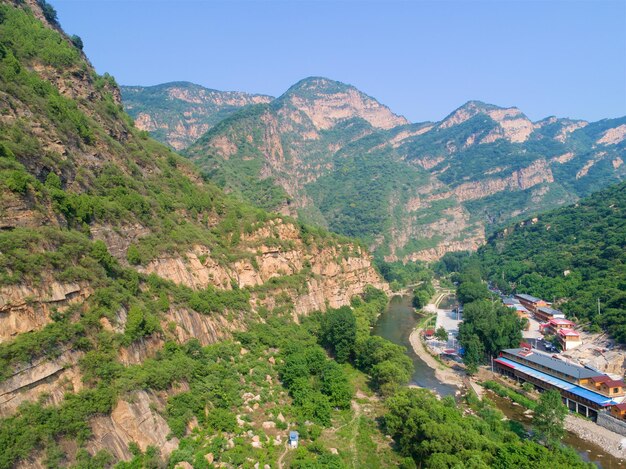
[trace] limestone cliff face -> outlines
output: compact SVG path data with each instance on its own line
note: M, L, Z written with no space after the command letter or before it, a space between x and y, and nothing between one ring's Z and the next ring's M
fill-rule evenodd
M40 360L21 366L6 380L0 383L0 417L7 417L15 413L21 404L28 401L34 401L46 394L46 402L50 404L57 404L62 401L66 392L76 392L82 389L83 385L80 374L75 366L82 354L71 350L66 350L57 358L50 360Z
M409 123L405 118L394 114L385 106L351 86L321 77L316 77L303 80L288 90L280 99L287 102L292 106L307 115L317 129L328 130L342 120L358 117L364 119L375 128L388 129Z
M479 199L492 195L498 192L504 191L525 190L542 183L550 183L554 182L554 177L550 168L545 160L537 160L527 167L519 170L513 171L511 175L507 177L488 179L476 182L462 184L456 187L450 192L438 194L432 197L432 200L445 199L453 195L458 201L462 202Z
M150 446L154 446L158 448L162 457L167 458L178 446L179 442L177 438L168 439L170 430L166 422L159 412L164 410L166 402L166 394L160 394L150 391L136 391L124 399L119 400L111 414L107 416L99 416L92 419L91 426L93 435L87 445L87 449L93 454L102 449L108 450L116 460L127 460L133 457L128 447L128 442L135 442L143 452Z
M54 280L51 276L39 285L25 283L0 287L0 343L13 339L18 334L40 329L45 325L52 321L51 315L54 311L62 312L71 304L81 304L92 292L90 285L75 283L61 283Z
M367 284L388 291L387 287L373 267L370 255L359 247L350 246L347 253L339 246L306 246L294 225L276 220L252 233L244 236L242 240L254 256L249 259L238 261L228 266L219 265L210 258L210 251L198 246L184 257L157 258L142 269L145 273L155 273L161 277L194 289L202 289L210 285L225 289L231 289L234 282L239 288L261 286L273 278L301 273L305 267L311 272L310 278L305 280L305 288L301 291L280 288L262 301L262 305L272 308L275 303L273 297L285 291L291 297L296 315L305 315L316 310L324 311L329 307L335 308L349 304L352 297L362 292ZM190 329L199 330L214 329L219 324L188 325ZM275 246L277 240L284 244L289 243L287 248ZM256 304L256 295L251 302L253 309ZM273 239L272 245L265 244L269 239Z
M498 126L476 143L491 143L502 138L515 143L525 142L533 131L534 129L533 123L517 108L500 108L475 101L471 101L451 114L439 124L439 128L446 129L460 124L479 114L484 114L493 120ZM474 138L466 143L470 145L474 143Z
M183 150L199 138L220 120L232 114L243 107L254 104L269 103L273 98L263 95L213 90L187 82L175 82L150 87L132 86L123 86L121 89L126 111L134 118L137 128L154 134L176 150Z

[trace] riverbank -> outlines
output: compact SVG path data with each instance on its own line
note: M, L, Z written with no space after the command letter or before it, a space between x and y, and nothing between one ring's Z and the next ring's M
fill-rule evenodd
M606 452L617 458L626 460L626 444L622 444L622 441L626 440L623 436L611 431L592 422L570 414L565 418L565 429L570 432L573 433L582 439L595 444L601 448Z
M461 388L464 386L464 381L459 373L446 367L440 363L427 351L425 346L421 340L422 328L417 328L410 333L409 340L415 354L428 366L434 370L436 378L443 382L443 383Z

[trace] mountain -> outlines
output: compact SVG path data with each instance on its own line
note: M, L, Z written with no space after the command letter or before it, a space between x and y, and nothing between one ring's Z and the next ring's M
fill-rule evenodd
M134 127L131 119L123 110L114 78L96 74L79 47L81 41L62 32L53 8L43 0L0 1L0 323L0 467L107 467L126 459L132 467L154 466L194 459L185 452L192 448L206 467L205 455L235 465L245 451L274 463L269 451L252 449L258 440L262 421L283 426L309 414L293 406L278 377L279 350L313 348L317 340L296 324L311 313L367 301L389 290L372 266L369 254L356 242L234 200L213 184L205 182L190 163ZM330 396L317 389L309 393L330 413ZM246 433L237 424L242 415L246 420ZM200 443L190 434L205 431ZM321 349L323 363L331 363ZM230 442L221 439L230 430Z
M516 291L554 300L557 306L593 331L606 330L619 342L626 344L626 184L624 182L597 192L573 205L557 209L508 227L494 234L477 253L490 280L506 291L515 287Z
M439 122L412 124L353 87L327 79L314 77L303 80L272 102L244 109L223 120L185 150L185 154L200 167L206 176L228 191L268 210L277 210L343 234L362 238L377 255L390 260L433 260L450 251L474 250L484 242L485 235L511 221L570 203L626 176L626 118L605 120L593 123L552 117L534 123L517 108L504 108L471 100Z
M213 90L189 82L173 82L149 87L135 86L120 86L122 98L126 112L134 119L136 127L150 133L153 137L177 150L187 147L217 123L247 105L271 102L273 98L263 95Z

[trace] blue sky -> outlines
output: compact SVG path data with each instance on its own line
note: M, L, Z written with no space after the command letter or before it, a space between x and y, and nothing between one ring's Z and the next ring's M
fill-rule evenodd
M518 106L534 121L550 115L595 120L626 115L626 1L593 0L405 1L213 1L175 1L49 0L57 10L64 31L82 36L87 54L99 73L109 72L122 84L152 85L170 81L187 80L215 89L255 92L278 96L298 80L308 76L325 76L354 85L412 121L439 120L468 100L476 99L503 106Z

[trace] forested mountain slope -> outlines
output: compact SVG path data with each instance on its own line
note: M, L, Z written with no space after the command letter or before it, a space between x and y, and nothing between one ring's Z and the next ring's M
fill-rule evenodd
M137 128L149 132L151 136L177 150L185 148L191 144L217 123L247 105L271 102L273 98L268 96L208 89L196 84L185 82L173 82L149 87L137 86L121 86L120 90L125 109L134 120Z
M533 123L518 108L503 108L472 100L437 123L411 124L354 87L325 78L313 77L301 81L271 103L245 108L220 122L184 151L212 179L227 190L261 207L298 216L302 219L363 240L380 256L389 259L436 259L446 252L476 249L493 230L509 222L570 203L626 176L626 118L599 121L595 123L552 117Z
M573 205L552 211L510 227L495 234L478 253L490 279L506 290L513 288L518 292L527 293L553 301L570 316L596 330L600 327L612 334L619 341L626 344L626 183L621 183L598 192ZM598 313L598 299L601 304Z
M268 363L270 345L253 347L256 355L240 358L240 344L233 343L233 335L270 319L297 337L292 321L316 311L348 305L370 285L386 290L365 249L352 241L252 207L225 195L221 189L202 180L190 163L136 129L121 105L119 91L112 77L97 75L79 48L81 42L62 33L53 8L44 1L0 2L0 309L0 467L55 467L76 464L80 467L107 467L121 459L168 458L176 449L196 410L194 425L206 429L204 405L217 409L211 418L232 422L240 399L238 383L248 392L281 392L276 369ZM251 379L249 372L263 353L265 362ZM286 413L290 411L288 398L274 398ZM206 400L191 403L189 389ZM250 445L249 437L238 446L234 453ZM228 356L236 366L223 366Z

